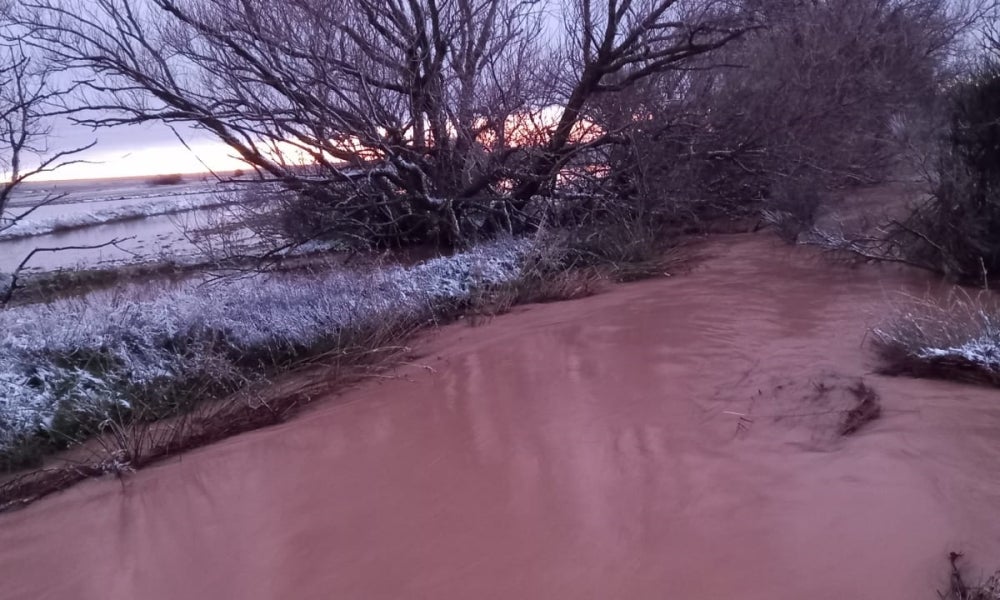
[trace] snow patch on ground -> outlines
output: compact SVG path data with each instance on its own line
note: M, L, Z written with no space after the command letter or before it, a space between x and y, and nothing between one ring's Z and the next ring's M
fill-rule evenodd
M977 338L960 345L943 348L924 347L918 350L916 356L922 359L959 359L967 361L989 370L1000 372L1000 340L988 338Z
M238 373L233 357L252 355L266 348L307 347L344 331L392 316L422 313L445 302L464 299L476 288L516 280L523 260L532 247L531 241L506 239L451 256L433 259L411 267L391 267L364 273L336 271L310 276L260 277L236 280L213 286L183 285L146 300L137 293L114 296L103 294L11 309L0 313L0 450L9 449L24 437L52 427L57 415L79 413L102 419L114 407L130 404L129 388L208 374Z

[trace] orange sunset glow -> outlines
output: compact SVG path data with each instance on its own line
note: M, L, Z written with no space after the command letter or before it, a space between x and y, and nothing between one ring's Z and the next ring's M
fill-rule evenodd
M89 179L104 179L179 174L197 174L211 171L225 172L248 168L247 163L238 157L233 149L219 141L199 141L186 147L179 142L168 145L158 145L126 152L101 151L99 146L79 158L86 161L67 165L54 171L35 177L33 181L59 181ZM507 118L504 124L504 145L531 146L544 144L555 127L561 113L557 107L550 107L542 110L513 115ZM279 143L275 149L265 153L286 164L305 165L313 162L312 157L301 147L288 143ZM570 136L577 143L590 141L602 134L601 128L589 120L582 119L573 126ZM486 131L479 134L479 142L488 148L497 145L496 132ZM353 144L340 143L341 147L359 154L372 152L359 143Z
M155 146L127 152L101 152L99 147L81 157L85 162L67 165L54 171L37 176L33 181L56 181L151 176L176 173L180 174L203 173L209 171L229 171L247 168L246 162L234 156L233 150L223 143L207 141L191 145L190 150L179 143L169 146Z

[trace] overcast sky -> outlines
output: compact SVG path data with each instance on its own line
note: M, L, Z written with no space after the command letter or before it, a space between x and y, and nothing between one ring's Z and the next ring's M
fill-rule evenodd
M50 144L53 150L83 146L93 141L97 142L95 147L81 154L77 158L88 160L87 164L69 165L48 175L43 179L76 179L176 173L193 173L207 171L206 166L214 170L231 170L244 166L236 159L231 157L233 151L210 135L189 129L180 130L191 149L186 148L169 128L158 124L100 129L96 131L64 122L54 123Z

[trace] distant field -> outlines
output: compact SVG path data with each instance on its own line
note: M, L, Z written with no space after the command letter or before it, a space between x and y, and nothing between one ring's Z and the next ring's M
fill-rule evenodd
M87 246L99 244L118 238L133 238L122 244L121 249L80 250L39 254L29 263L30 270L50 270L81 267L86 268L112 266L116 264L148 262L191 255L195 250L185 232L198 226L198 222L223 218L223 208L229 200L222 193L234 185L201 175L187 175L171 185L157 184L152 177L136 177L115 179L27 183L12 198L6 219L12 219L48 198L57 197L33 211L14 225L0 232L0 272L13 270L32 249L42 247Z

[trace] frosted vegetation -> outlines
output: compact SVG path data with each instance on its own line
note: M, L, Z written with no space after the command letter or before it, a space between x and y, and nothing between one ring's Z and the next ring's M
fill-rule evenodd
M0 313L0 448L8 463L20 447L42 437L58 447L78 439L81 431L100 431L102 421L133 411L141 403L149 414L177 414L195 388L203 398L225 394L303 358L336 349L341 337L390 321L418 322L465 301L480 289L517 280L533 242L505 239L445 258L436 258L411 267L387 267L363 272L333 271L311 275L262 276L229 281L212 286L184 285L146 300L138 291L114 296L102 294L13 309Z
M889 372L984 381L1000 386L1000 300L988 289L973 295L958 288L943 298L909 298L897 307L895 315L873 330L875 345L882 357Z
M129 220L214 207L226 204L231 201L227 196L213 193L200 193L185 197L153 200L134 205L120 206L87 212L42 218L27 218L5 228L0 224L0 241L39 235L79 228L100 225Z

